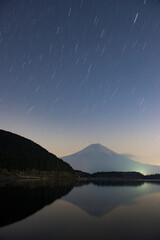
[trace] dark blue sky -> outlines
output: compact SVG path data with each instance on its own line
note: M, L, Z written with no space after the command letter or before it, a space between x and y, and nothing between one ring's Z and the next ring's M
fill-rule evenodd
M133 154L137 160L152 163L160 164L160 69L160 1L152 0L75 0L50 0L20 0L0 0L0 7L0 128L15 132L34 140L59 156L72 153L91 143L98 142L119 152Z

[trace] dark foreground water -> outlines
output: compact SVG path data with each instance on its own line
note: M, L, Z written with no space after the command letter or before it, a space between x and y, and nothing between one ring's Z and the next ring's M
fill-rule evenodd
M160 239L160 183L120 183L116 184L110 183L102 183L78 184L75 187L72 182L67 183L61 182L38 182L32 182L0 183L0 240L26 240L39 239L37 240L72 239L76 240L85 239L106 239L124 239L129 240L136 239Z

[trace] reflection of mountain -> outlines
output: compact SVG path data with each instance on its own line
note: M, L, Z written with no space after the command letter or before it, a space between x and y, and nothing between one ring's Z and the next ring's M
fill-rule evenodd
M155 184L151 184L139 182L129 182L105 183L103 180L103 186L99 181L92 184L80 185L73 187L73 182L48 182L33 181L29 182L23 182L4 184L0 183L0 211L1 215L0 222L0 227L16 222L34 214L35 213L53 202L57 199L62 198L65 202L69 202L75 205L87 213L91 216L95 216L99 217L104 215L114 209L122 205L126 205L127 204L136 198L143 195L153 193L159 191L159 186Z
M147 174L149 174L160 173L160 166L156 166L147 164L143 164L130 159L109 149L99 144L93 144L91 145L90 145L84 149L74 154L68 156L62 157L62 159L70 164L74 169L78 169L87 172L91 173L96 172L101 172L108 171L106 172L115 171L132 171L141 172Z
M62 198L64 200L76 205L82 209L89 214L95 216L99 217L104 215L114 209L122 205L128 204L130 201L140 196L147 194L153 193L159 191L159 189L158 185L138 182L132 184L131 182L129 183L124 183L123 182L121 186L120 183L116 184L112 183L101 186L99 184L96 186L92 184L81 186L83 187L76 187L67 195Z
M0 239L15 240L30 240L34 239L43 240L45 239L50 240L56 239L61 240L67 239L72 240L95 240L99 239L104 240L108 239L115 240L119 239L140 240L144 240L159 239L160 233L159 228L160 210L159 206L160 192L160 186L147 184L136 187L121 187L118 191L123 191L123 197L126 198L129 192L127 188L132 188L132 192L136 188L139 193L142 191L145 195L134 198L135 194L132 201L119 205L111 211L101 217L95 217L87 213L77 206L63 199L56 201L30 217L16 223L5 227L0 228ZM95 188L91 190L95 192L94 197L99 194L98 188L105 190L107 188L118 188L113 186L101 187L90 185L87 186L90 187ZM148 194L153 191L158 192L154 194ZM93 204L91 203L97 199L91 199L93 200L87 204ZM86 193L89 188L87 188L83 193ZM77 186L77 190L82 188ZM87 198L87 194L82 197ZM125 191L122 190L125 188Z
M0 185L0 211L1 215L0 220L0 227L4 226L23 219L33 214L41 209L45 206L60 198L71 190L73 186L71 183L61 184L63 183L39 182L21 182L18 184L14 184L12 183L8 184Z

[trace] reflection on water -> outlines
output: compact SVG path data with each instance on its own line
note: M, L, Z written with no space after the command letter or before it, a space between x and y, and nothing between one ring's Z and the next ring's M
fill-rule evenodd
M57 199L61 198L64 195L71 191L73 184L69 183L65 184L60 182L34 181L23 181L15 183L4 183L4 182L0 184L0 212L1 216L0 221L0 227L7 225L25 218L33 214L47 205L53 203Z
M39 239L57 239L61 240L66 239L125 239L158 239L160 236L159 222L160 216L160 185L148 183L136 183L132 184L124 183L119 184L107 183L86 184L73 187L73 183L34 182L28 183L24 182L12 185L4 183L0 185L0 210L1 214L0 227L0 239L5 240L18 239L16 240Z
M92 184L78 188L76 187L66 196L61 199L63 199L79 207L89 214L95 216L102 216L113 209L120 205L122 205L126 204L131 200L143 194L145 190L144 183L140 182L129 182L124 184L124 182L120 183L106 183L102 182L103 184L102 186L98 181L95 185Z

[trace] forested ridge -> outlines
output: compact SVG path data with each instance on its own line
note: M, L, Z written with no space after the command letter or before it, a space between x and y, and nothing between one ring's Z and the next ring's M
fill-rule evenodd
M73 172L72 168L69 164L58 158L53 154L50 153L45 149L39 145L30 140L15 134L2 130L0 130L0 169L6 169L11 171L14 170L18 170L22 171L30 169L42 170L51 171L62 171Z

